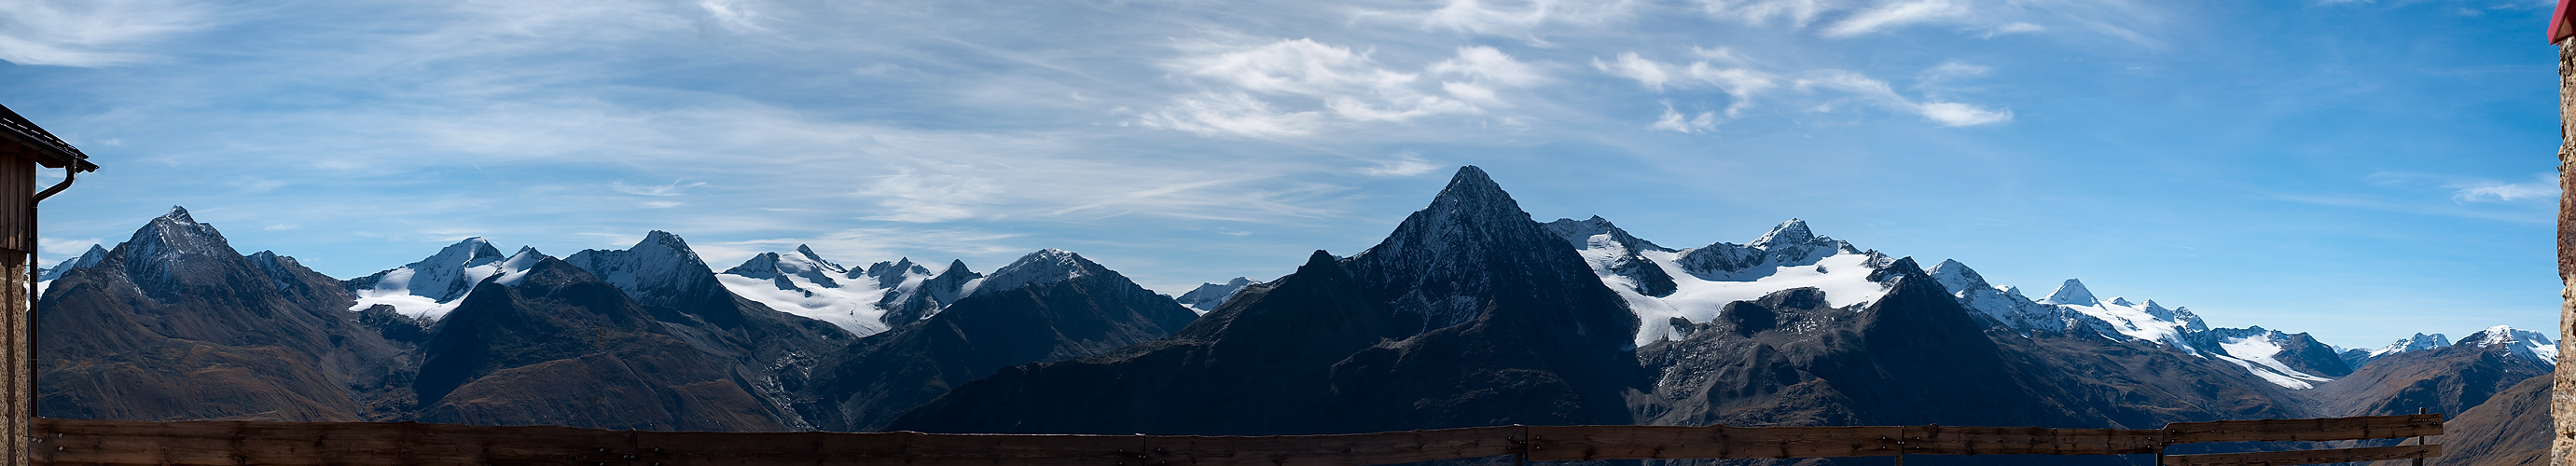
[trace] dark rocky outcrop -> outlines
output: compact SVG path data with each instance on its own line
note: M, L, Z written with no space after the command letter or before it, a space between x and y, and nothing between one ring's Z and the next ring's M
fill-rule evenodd
M47 417L151 420L240 419L303 421L354 421L388 419L408 408L407 397L388 395L407 383L406 349L347 315L348 294L334 281L273 252L244 257L231 248L213 225L196 222L186 210L173 207L91 265L71 269L52 282L40 305L39 409Z
M1586 424L1630 422L1625 399L1645 384L1628 343L1637 321L1562 239L1534 222L1480 170L1467 166L1428 207L1407 218L1383 243L1346 260L1318 251L1297 272L1274 282L1250 287L1171 338L1085 359L1010 368L965 385L896 419L888 428L947 432L1273 434L1352 432L1509 424Z

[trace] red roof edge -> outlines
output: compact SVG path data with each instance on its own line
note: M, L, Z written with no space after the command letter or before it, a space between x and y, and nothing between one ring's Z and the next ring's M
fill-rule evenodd
M2572 0L2560 0L2557 4L2556 8L2551 17L2552 18L2548 34L2550 44L2557 44L2572 36L2576 36L2576 22L2569 21L2569 6Z

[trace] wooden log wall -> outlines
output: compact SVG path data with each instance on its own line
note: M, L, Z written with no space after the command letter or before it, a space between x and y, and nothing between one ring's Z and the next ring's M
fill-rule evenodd
M2157 454L2168 445L2199 442L2352 440L2440 435L2439 414L2325 419L2191 423L2146 430L1925 426L1750 427L1598 426L1510 426L1338 435L1239 437L1213 436L1006 435L894 433L725 433L615 431L553 427L492 427L407 423L310 423L221 421L165 422L43 419L37 423L35 462L46 465L532 465L643 466L885 464L944 465L1283 465L1352 466L1517 455L1536 461L1627 459L1864 457L1869 456L2013 454L2110 455ZM2273 465L2439 456L2438 444L2393 447L2169 456L2163 465Z

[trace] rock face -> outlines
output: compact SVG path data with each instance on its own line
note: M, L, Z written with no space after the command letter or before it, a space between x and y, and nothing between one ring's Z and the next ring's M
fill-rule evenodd
M1534 222L1479 169L1463 168L1430 206L1411 215L1377 247L1343 260L1318 250L1293 275L1249 288L1170 338L1084 359L1010 368L965 385L896 419L886 428L945 432L1276 434L1351 432L1507 424L1628 423L1625 397L1645 386L1628 343L1638 324L1565 241Z
M1190 323L1197 315L1168 298L1148 291L1109 269L1071 252L1051 249L1032 253L1001 269L940 312L866 338L835 353L815 371L804 414L825 430L871 430L894 420L896 416L965 383L1007 367L1087 356L1164 337Z
M88 266L70 268L52 282L40 305L40 410L48 417L146 420L245 419L295 421L351 421L388 419L408 408L407 398L390 395L407 382L406 349L348 316L349 295L337 282L269 252L246 257L233 250L213 225L196 222L184 209L174 207Z

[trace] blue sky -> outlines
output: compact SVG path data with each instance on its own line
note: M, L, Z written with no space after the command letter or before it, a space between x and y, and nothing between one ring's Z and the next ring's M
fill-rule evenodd
M1482 165L1540 220L1599 215L1666 247L1748 241L1792 216L1856 245L1931 262L1950 257L2037 295L2074 276L2099 293L2193 308L2215 324L2307 331L2332 344L2373 347L2418 331L2462 335L2490 325L2553 329L2559 299L2553 259L2555 49L2540 40L2551 3L2532 0L2383 1L1843 0L1288 2L1288 6L1186 1L938 2L633 1L219 2L185 0L0 0L0 100L92 154L105 168L44 205L47 262L117 240L171 205L185 205L247 252L274 249L335 277L355 277L415 260L468 235L560 254L630 245L654 228L678 232L718 267L803 243L846 265L907 257L991 269L1038 247L1074 249L1167 294L1207 281L1286 274L1314 248L1347 255L1368 247L1436 192L1456 165Z

